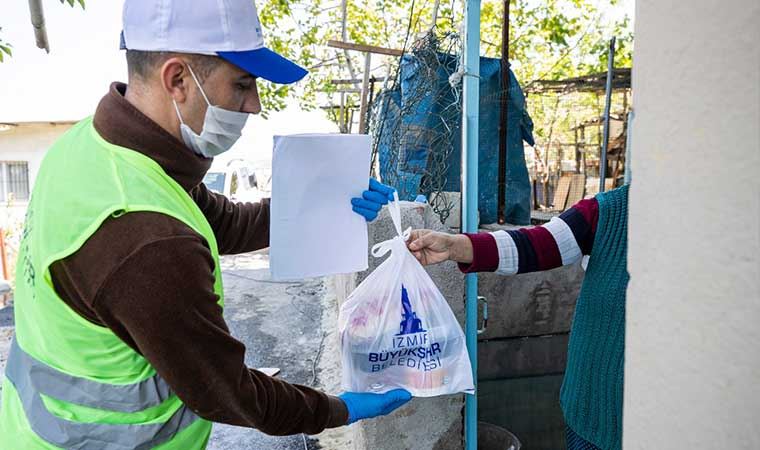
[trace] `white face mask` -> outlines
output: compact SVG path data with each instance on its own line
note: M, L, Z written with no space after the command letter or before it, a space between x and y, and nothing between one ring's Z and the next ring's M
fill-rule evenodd
M249 116L249 113L231 111L212 105L203 90L191 67L188 65L189 70L201 93L208 106L205 115L203 127L200 136L196 133L184 122L175 99L173 103L181 124L180 129L184 143L196 153L207 158L212 158L229 150L239 138Z

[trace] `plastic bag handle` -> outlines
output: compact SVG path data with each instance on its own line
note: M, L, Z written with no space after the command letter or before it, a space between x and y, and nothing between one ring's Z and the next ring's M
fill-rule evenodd
M406 243L411 235L411 226L402 232L401 221L400 203L398 193L394 190L394 200L388 204L389 212L397 234L397 236L391 239L375 244L372 248L371 252L374 257L381 257L383 256L393 249L394 245L398 245L397 243L400 238L404 248L406 248Z
M391 218L398 235L399 236L403 236L401 229L401 217L399 199L397 191L394 191L393 194L394 200L388 204L388 207Z

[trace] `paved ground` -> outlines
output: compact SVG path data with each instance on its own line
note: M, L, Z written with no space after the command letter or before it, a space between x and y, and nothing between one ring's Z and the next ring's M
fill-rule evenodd
M291 382L315 386L329 392L336 392L338 376L335 355L326 355L320 349L331 339L335 339L335 312L324 309L334 308L334 303L327 297L323 280L316 279L295 283L280 283L269 280L268 254L248 254L222 259L226 298L225 316L233 334L247 345L246 363L252 367L278 367L282 369L281 378ZM312 450L321 448L332 450L348 448L344 430L327 431L316 439L301 435L285 437L270 437L251 429L215 424L208 448L212 450ZM10 308L0 309L0 371L4 366L12 330Z
M247 345L246 364L250 367L280 367L282 371L280 377L288 381L305 385L316 384L317 379L315 359L322 343L321 321L324 286L321 280L311 280L299 283L286 283L272 282L269 276L267 255L256 254L224 258L223 267L225 294L225 316L233 335ZM209 450L250 449L299 450L319 448L312 439L307 439L302 435L286 437L269 437L255 430L216 424L209 445Z

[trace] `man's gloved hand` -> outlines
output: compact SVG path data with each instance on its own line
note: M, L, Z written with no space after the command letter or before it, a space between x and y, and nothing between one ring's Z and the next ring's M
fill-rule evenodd
M373 178L369 179L369 189L363 192L362 198L353 198L351 201L353 211L363 216L369 223L376 218L383 205L393 200L393 195L395 189L379 182Z
M403 389L396 389L383 394L365 393L357 393L347 392L338 396L346 404L348 411L348 424L361 420L388 414L406 403L412 398L410 393Z

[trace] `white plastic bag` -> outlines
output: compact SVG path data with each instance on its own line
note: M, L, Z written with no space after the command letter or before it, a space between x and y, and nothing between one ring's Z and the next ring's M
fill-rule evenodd
M391 255L358 286L341 307L339 318L342 353L342 387L345 391L382 393L398 388L405 388L415 397L428 397L463 392L474 393L472 372L463 332L450 307L425 270L405 246L411 229L402 233L398 196L388 207L398 235L392 239L375 245L372 250L373 257L381 257L390 251Z

